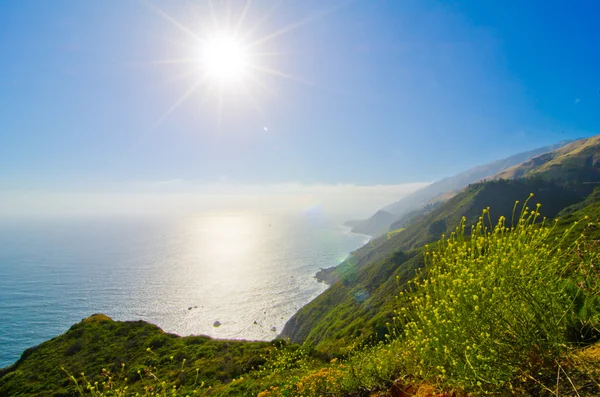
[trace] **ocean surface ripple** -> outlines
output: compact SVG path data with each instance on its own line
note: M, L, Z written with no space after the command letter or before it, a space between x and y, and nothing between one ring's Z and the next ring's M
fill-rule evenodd
M340 224L343 220L314 215L283 216L244 214L209 214L171 219L37 219L1 221L0 226L0 367L8 366L18 359L24 350L64 332L73 324L94 313L104 313L116 320L143 320L156 324L166 331L181 335L202 334L214 337L259 340L272 340L292 314L327 288L313 278L317 270L338 264L352 251L365 244L369 237L352 233ZM222 325L213 327L216 320Z

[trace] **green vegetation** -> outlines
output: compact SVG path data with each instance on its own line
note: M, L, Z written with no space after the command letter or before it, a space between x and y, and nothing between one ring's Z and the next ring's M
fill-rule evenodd
M436 203L409 214L394 224L395 228L406 228L401 232L376 238L358 250L346 261L334 269L327 269L327 280L332 284L328 291L302 308L286 325L281 336L297 343L308 342L320 349L335 351L335 347L344 345L331 340L333 334L338 341L358 337L359 341L381 340L384 325L393 315L393 310L389 302L389 294L406 287L405 283L423 263L421 254L425 245L438 241L442 234L449 235L465 216L467 224L477 223L482 208L491 207L495 218L511 216L514 202L528 196L532 191L535 195L535 201L544 204L544 213L547 217L564 219L555 231L587 214L595 220L600 218L600 211L597 204L600 194L593 193L600 175L600 135L560 145L558 149L534 158L497 175L486 181L472 184L443 203ZM506 169L505 165L498 163L498 169ZM378 276L379 271L388 277ZM395 276L400 276L398 286ZM436 189L441 189L441 180ZM515 173L516 168L524 170ZM521 175L527 178L516 179Z
M386 238L389 239L396 234L401 232L406 229L404 228L400 228L392 230L391 230L386 234Z
M362 341L382 339L386 332L385 324L393 317L393 306L388 298L400 288L405 288L407 283L414 275L415 270L423 266L422 252L425 245L439 240L442 234L449 235L465 216L468 224L477 223L482 208L492 206L494 217L503 216L510 219L515 201L528 196L532 191L536 196L536 202L544 202L544 213L553 218L564 208L579 202L593 189L592 184L569 188L541 180L525 179L491 181L472 185L401 232L375 239L355 252L350 258L333 270L337 274L331 279L338 280L330 288L295 314L282 330L282 337L289 338L295 343L309 343L319 350L338 352L345 346L343 341L352 338Z
M532 158L560 148L573 141L563 141L555 144L516 154L506 158L475 167L448 178L437 181L402 198L398 201L385 207L370 218L364 220L347 222L347 225L353 227L353 231L359 233L365 233L375 237L383 235L389 230L407 226L407 223L411 223L410 218L421 214L422 210L429 211L422 206L427 203L435 205L441 200L445 201L462 190L469 185L490 177L511 167L522 163ZM387 212L389 216L382 216L381 212Z
M140 390L153 379L151 373L170 383L168 387L176 386L185 390L197 388L202 384L204 388L213 387L226 383L263 364L273 348L272 343L216 340L203 336L182 337L165 333L157 327L142 321L130 322L116 322L103 315L94 315L74 325L64 334L25 351L19 361L0 372L0 396L45 396L49 395L64 396L76 395L76 387L66 376L62 369L71 374L78 375L83 372L91 383L107 381L108 376L118 376L130 390Z
M531 379L542 385L548 375L554 373L572 349L597 341L600 322L600 287L597 270L593 267L600 252L595 244L586 243L579 239L565 247L565 239L577 225L573 225L560 236L551 237L554 228L537 223L539 216L538 207L530 211L524 208L514 227L503 216L494 227L486 209L467 239L464 220L449 239L440 241L438 249L426 255L427 269L419 279L411 282L415 287L399 306L403 321L402 336L405 342L406 358L424 380L479 394L495 390L518 390L522 382Z
M523 163L510 168L498 174L497 178L511 179L522 178L539 178L554 181L561 184L570 185L588 183L600 184L600 155L599 151L600 141L599 135L590 138L577 140L559 149L534 158Z
M428 393L447 391L470 395L503 394L530 395L598 395L600 391L600 345L594 345L600 337L600 281L597 268L600 248L596 242L579 234L578 229L583 225L586 231L595 226L587 218L563 227L541 219L537 206L532 211L524 207L520 212L515 206L516 212L514 224L503 217L493 226L489 210L485 210L469 234L465 217L453 234L439 242L437 248L425 253L427 267L410 283L411 289L401 292L396 302L397 316L384 342L353 351L344 359L308 372L304 377L281 388L270 389L264 396L305 395L360 395L360 391L421 389Z

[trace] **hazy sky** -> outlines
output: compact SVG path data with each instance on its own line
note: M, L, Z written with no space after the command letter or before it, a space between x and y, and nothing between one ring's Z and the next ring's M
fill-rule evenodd
M41 197L69 197L61 205L84 195L113 198L119 195L154 194L164 185L171 194L240 194L247 188L261 196L294 186L300 196L317 192L318 198L339 195L362 194L366 199L381 194L371 205L420 185L401 184L436 180L489 161L565 139L600 133L600 3L593 1L467 1L463 2L411 1L212 1L74 1L3 0L0 4L0 196L0 213L17 211L18 204ZM209 38L224 34L237 38L252 65L238 81L222 85L206 76L199 58ZM174 189L170 181L181 181L186 188Z

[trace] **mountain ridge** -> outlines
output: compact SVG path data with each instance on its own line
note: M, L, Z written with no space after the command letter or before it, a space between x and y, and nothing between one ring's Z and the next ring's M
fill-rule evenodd
M369 218L357 221L350 221L354 231L376 237L390 230L392 224L411 211L417 210L444 194L451 193L464 188L470 184L495 175L504 170L522 163L541 154L550 152L578 140L566 140L550 145L523 152L468 169L451 177L444 178L414 192L393 203L386 205ZM395 215L385 218L377 215L381 211Z

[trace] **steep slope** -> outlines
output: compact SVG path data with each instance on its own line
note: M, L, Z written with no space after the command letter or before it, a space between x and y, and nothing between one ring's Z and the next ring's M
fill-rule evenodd
M577 225L574 233L572 233L572 238L576 238L583 233L590 237L591 241L600 241L600 211L600 187L596 187L592 193L583 201L565 208L558 213L556 217L560 221L555 228L554 235L558 237L562 236L566 228L578 221L580 221ZM585 221L587 216L590 221ZM570 241L565 242L570 244Z
M360 340L371 336L380 337L385 331L385 324L392 316L392 298L414 270L422 265L421 253L425 244L435 243L443 234L451 233L465 215L468 224L475 223L484 208L491 207L491 217L494 222L502 215L511 220L515 201L522 201L534 192L534 197L529 204L533 208L537 202L542 204L541 211L546 218L563 217L569 222L586 212L600 217L600 191L594 190L600 171L600 162L596 161L600 146L600 136L574 142L569 146L541 156L513 169L512 179L522 174L528 177L508 180L500 178L471 185L444 203L426 212L416 212L407 218L407 228L375 238L353 253L351 257L336 268L327 270L328 280L333 284L328 290L297 312L285 326L281 336L288 337L295 342L307 341L320 349L336 349L342 346L336 342L350 336L356 337Z
M533 203L542 203L544 216L553 217L565 207L581 201L590 193L593 188L585 185L573 187L567 187L555 184L554 182L534 179L499 180L473 184L422 219L386 241L378 239L372 243L376 245L381 241L381 245L392 244L398 249L407 250L417 248L436 241L444 234L448 235L459 223L462 217L466 217L469 224L475 223L483 208L490 207L493 220L501 216L511 219L515 200L523 201L530 193L534 193Z
M564 141L556 144L547 146L521 153L483 165L475 167L451 177L435 182L405 197L400 200L385 207L381 210L394 215L393 217L381 217L376 214L372 217L361 221L352 221L353 231L376 236L383 234L389 230L392 224L402 216L410 212L421 208L437 198L445 200L448 198L448 194L459 191L468 185L494 175L504 170L547 152L555 150L568 144L573 141ZM375 234L367 233L366 230L371 231L380 232Z
M400 215L411 209L421 206L443 194L463 189L468 185L494 175L501 171L521 163L544 153L551 152L564 146L573 141L563 141L556 144L547 146L521 153L483 165L475 167L451 177L443 179L413 193L396 202L382 208L389 212Z
M494 178L499 179L513 179L525 177L530 178L541 178L554 181L565 184L590 183L600 183L600 135L575 141L559 149L536 157L523 163L510 168L495 175Z
M449 197L442 201L437 201L433 203L427 205L417 210L411 211L399 217L390 227L390 231L394 231L399 229L403 229L421 220L430 213L434 210L440 206L451 197Z
M393 316L393 298L415 272L423 263L421 252L425 244L436 242L444 233L448 234L455 229L464 215L467 219L467 224L474 224L484 208L490 206L493 222L502 215L510 220L516 199L522 201L531 193L535 195L531 202L533 208L537 202L543 203L543 214L548 217L554 217L564 208L581 201L590 193L592 186L585 185L575 188L564 187L544 180L521 179L513 181L504 180L484 182L472 185L427 215L421 220L398 233L377 238L358 250L347 260L329 274L329 280L339 280L321 295L298 311L286 324L280 336L295 342L309 342L318 349L335 351L344 345L336 342L349 337L361 340L371 337L380 338L387 332L386 324Z
M380 340L388 331L388 324L392 318L394 297L397 292L397 283L404 284L414 276L414 271L423 266L423 257L420 251L405 253L399 251L394 253L385 253L383 259L369 261L369 266L350 266L340 280L307 305L302 308L288 321L279 337L307 343L318 350L339 353L348 347L348 339L359 345L373 336Z

